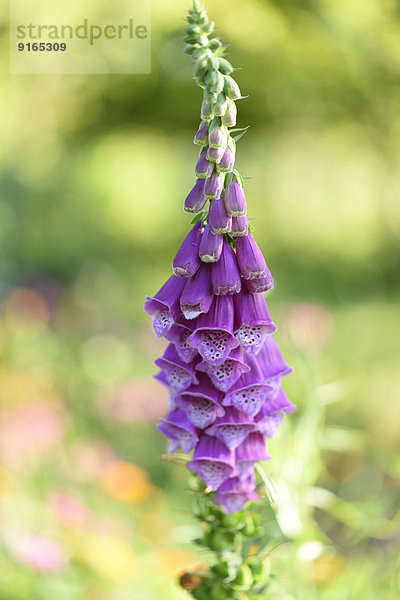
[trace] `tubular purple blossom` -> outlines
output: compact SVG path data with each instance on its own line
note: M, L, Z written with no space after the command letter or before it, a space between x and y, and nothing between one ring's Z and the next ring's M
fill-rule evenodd
M253 417L258 414L268 398L276 393L272 384L266 383L265 378L257 360L250 356L246 356L246 360L250 370L244 373L240 377L226 394L222 403L225 406L234 406L248 416Z
M219 487L216 496L216 501L220 502L228 514L234 513L243 508L244 505L249 501L258 499L258 496L255 490L255 477L254 472L250 472L245 475L246 476L229 478Z
M241 291L241 279L239 269L237 263L235 254L228 241L224 238L222 252L220 260L212 265L211 270L211 278L213 290L215 295L235 294Z
M235 463L237 468L240 473L245 473L254 466L256 462L262 461L270 459L270 457L267 452L265 438L261 432L254 432L249 435L236 450Z
M272 321L265 298L262 294L251 294L246 289L241 294L234 297L235 307L235 336L242 347L249 352L254 354L258 354L262 347L266 336L276 331L276 326Z
M189 421L197 428L202 429L211 425L217 417L221 417L225 414L225 410L221 405L222 393L213 386L208 378L204 374L199 374L197 385L193 385L189 387L181 394L175 397L176 405L180 407L185 413Z
M198 441L198 436L195 428L188 420L184 412L179 409L175 409L168 414L159 424L158 427L161 432L170 439L168 451L170 454L181 447L186 454L192 451Z
M180 357L176 350L174 344L169 344L164 354L161 358L155 360L155 364L161 369L163 376L157 375L154 377L164 384L167 383L173 393L178 393L183 391L189 387L192 383L198 383L198 380L196 376L195 366L192 364L185 363Z
M236 255L240 270L245 279L258 279L266 276L268 271L265 259L262 253L251 234L246 235L248 236L238 237L236 244Z
M198 371L207 373L212 382L217 389L225 392L229 390L239 378L241 374L250 370L244 359L243 349L239 348L235 348L223 364L219 365L215 365L209 362L204 360L197 364L196 368Z
M194 275L197 271L201 263L199 256L199 247L202 230L202 226L201 222L197 222L184 240L178 252L173 261L173 271L176 276L183 277L189 277Z
M209 214L209 222L211 229L212 233L216 234L220 234L227 233L231 230L232 222L232 218L228 215L222 198L217 198L211 202Z
M228 358L230 351L239 344L233 334L234 312L234 306L232 297L228 296L217 296L214 300L209 311L205 314L201 315L197 320L195 330L188 339L191 346L197 349L203 359L215 365L221 365Z
M214 234L212 233L210 225L207 223L202 235L199 248L199 256L201 260L206 263L210 263L217 262L221 256L223 245L224 240L222 234Z
M224 201L227 212L230 216L236 217L245 215L247 210L247 204L244 192L242 188L238 182L234 178L229 185L225 190L224 197Z
M204 179L199 179L194 186L191 191L188 195L185 200L184 207L184 211L192 213L197 213L201 211L205 204L207 200L204 194Z
M213 425L206 429L206 433L209 435L214 436L221 441L231 450L236 449L246 438L249 434L257 430L258 430L258 425L248 416L232 407L227 409L224 416L217 418Z
M188 363L193 361L197 354L197 350L188 343L188 337L193 333L194 322L186 320L183 316L179 318L178 322L174 323L165 336L167 340L173 343L179 356L184 362Z
M192 319L198 316L202 313L208 312L213 300L213 295L211 283L211 279L210 266L206 264L202 263L196 274L188 279L186 284L182 292L180 302L181 309L186 319Z
M179 316L181 312L180 305L180 297L185 286L186 282L180 278L172 275L157 293L152 297L147 296L146 301L144 305L144 309L147 314L153 317L153 326L157 337L163 337L170 329L175 321Z
M201 478L212 490L216 490L225 480L237 474L234 464L235 453L230 450L221 442L217 439L206 435L202 435L193 455L193 460L187 463L187 467L191 470L198 473Z

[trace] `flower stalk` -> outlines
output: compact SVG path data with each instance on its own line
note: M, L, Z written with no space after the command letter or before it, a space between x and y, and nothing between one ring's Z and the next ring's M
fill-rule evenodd
M281 379L291 372L272 336L276 329L263 294L273 287L273 280L265 259L249 229L243 179L235 167L236 143L248 128L236 128L237 111L236 102L243 97L233 75L234 69L224 55L226 49L214 34L214 25L198 1L194 0L189 16L185 39L185 52L192 56L195 80L203 90L200 123L193 142L201 147L195 170L196 180L184 203L185 212L195 213L190 230L173 260L173 275L155 296L146 298L145 310L152 318L156 335L170 342L163 356L154 362L161 369L155 378L168 389L170 396L170 411L160 422L159 429L169 440L168 451L170 455L181 449L188 455L186 465L195 475L192 486L195 493L195 515L202 525L204 534L195 542L211 552L214 557L212 564L195 572L182 574L181 584L196 600L257 600L268 586L269 572L266 555L282 536L269 503L265 498L265 476L260 477L258 462L269 459L265 440L275 435L285 414L296 409L282 390Z

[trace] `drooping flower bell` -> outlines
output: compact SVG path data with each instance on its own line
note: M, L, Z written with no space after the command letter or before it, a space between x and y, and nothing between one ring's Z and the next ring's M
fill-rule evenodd
M257 499L257 486L254 468L257 462L269 459L265 440L275 435L284 416L296 409L282 389L282 378L291 372L272 336L276 330L263 293L273 288L273 279L261 250L254 239L247 217L247 204L242 178L234 166L236 155L235 127L237 115L236 100L242 97L239 87L232 77L233 67L222 55L222 45L217 38L211 38L213 26L195 2L189 21L186 50L194 59L196 80L204 91L200 124L193 141L201 147L195 170L197 180L183 203L185 211L197 214L173 261L173 273L155 296L146 298L145 309L152 318L156 335L167 339L169 344L163 356L155 361L160 370L156 377L170 392L169 412L160 422L159 429L168 439L168 452L181 450L190 456L186 466L198 475L207 487L216 492L215 499L229 512L239 511L248 501Z

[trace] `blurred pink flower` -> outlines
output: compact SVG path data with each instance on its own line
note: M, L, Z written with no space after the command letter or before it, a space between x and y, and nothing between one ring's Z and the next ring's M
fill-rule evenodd
M333 320L332 315L328 309L321 305L308 303L298 303L293 305L289 310L288 321L289 332L296 346L302 349L310 352L317 353L321 351L328 341L333 331Z
M46 573L59 573L63 571L67 565L68 559L64 550L60 544L46 537L36 534L21 534L19 535L13 535L9 541L9 547L15 559L22 563L30 566L38 571Z
M64 429L60 407L56 404L39 400L34 400L6 408L0 418L0 458L7 466L16 469L30 465L36 466L37 461L47 452L53 448L63 437Z
M106 441L99 439L88 439L86 438L76 443L67 453L64 457L64 468L70 477L86 482L90 481L97 480L103 471L105 466L111 461L115 459L115 453L110 445Z
M100 405L100 409L106 417L115 421L124 422L129 422L136 421L153 423L158 420L159 416L165 413L168 407L168 395L167 390L161 389L156 382L148 378L143 378L124 383L121 387L104 389L100 390L97 399Z
M50 502L54 511L61 522L66 526L80 528L85 526L88 522L92 513L86 505L76 496L65 493L53 493L50 497Z

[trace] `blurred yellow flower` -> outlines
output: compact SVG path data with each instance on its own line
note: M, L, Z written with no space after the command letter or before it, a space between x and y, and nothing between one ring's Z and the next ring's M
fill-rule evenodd
M149 497L153 488L148 476L146 472L138 466L134 464L122 461L113 461L106 465L100 477L101 484L105 491L111 496L123 502L132 503L141 502Z
M136 559L133 550L129 545L119 538L111 536L93 536L84 541L79 552L80 558L96 571L102 576L115 581L126 581L131 579L137 571Z

